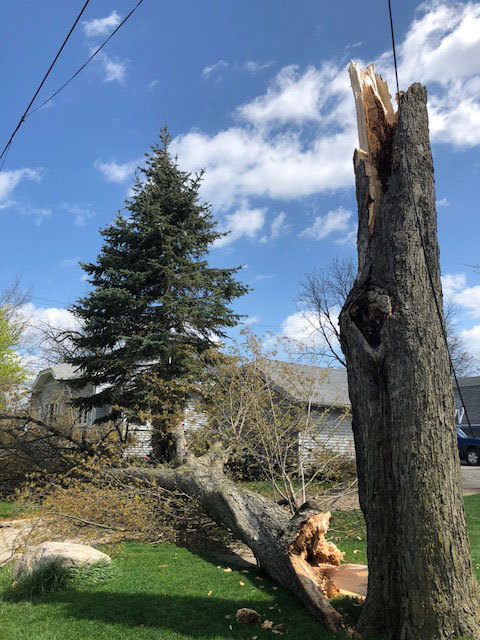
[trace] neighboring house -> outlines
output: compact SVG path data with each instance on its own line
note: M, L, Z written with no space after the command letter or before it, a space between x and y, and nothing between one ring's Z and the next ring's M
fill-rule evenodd
M346 370L305 365L266 359L262 359L256 362L262 373L277 389L305 407L305 415L309 414L309 421L317 426L313 434L299 434L299 445L305 457L320 441L325 448L354 456L354 448ZM73 392L68 382L78 377L77 369L70 364L59 364L40 371L32 385L31 402L44 419L59 412L62 406L67 406ZM480 436L480 376L459 378L462 394L471 424L476 426L474 434ZM146 425L129 425L129 431L134 437L134 443L126 450L133 455L146 455L151 451L151 426ZM187 432L197 429L205 423L206 417L196 411L191 404L185 411L185 425ZM89 427L98 419L110 414L110 407L98 407L79 415L79 424ZM455 384L454 389L457 424L464 426L468 424ZM82 391L74 393L82 395L90 395L103 389L88 385Z
M295 401L304 405L310 416L310 422L318 426L316 437L300 435L299 444L307 456L310 448L320 441L327 447L336 451L353 454L353 438L351 428L346 372L340 369L328 369L264 359L262 363L262 370L266 378L280 390ZM31 400L32 404L45 419L61 410L73 395L91 395L103 389L89 384L83 390L74 392L68 382L79 377L78 370L70 364L59 364L40 371L32 385ZM150 451L151 427L147 425L129 425L129 431L135 435L134 443L127 449L128 453L135 455L147 455ZM194 431L206 423L206 416L199 414L191 403L185 412L185 426L187 431ZM79 423L87 428L93 425L94 421L109 414L110 407L98 407L79 415Z
M310 424L314 424L316 428L299 434L299 445L304 457L308 459L309 451L317 447L319 443L325 448L335 452L353 456L354 452L353 432L351 426L350 403L348 392L346 369L325 368L314 366L267 359L262 359L257 365L261 370L265 378L293 400L304 406L306 420L308 415Z
M53 415L57 414L64 408L68 407L68 401L75 395L91 395L98 390L94 385L88 384L80 392L74 393L68 383L78 377L77 370L73 365L64 363L54 365L39 372L33 383L31 391L31 404L38 412L42 419L47 419ZM78 423L90 427L96 419L107 416L110 411L108 407L98 407L85 412L78 412Z
M455 401L456 424L464 428L468 426L468 419L471 425L475 425L474 432L475 437L480 437L480 376L474 376L472 377L466 377L458 378L461 394L466 407L463 407L461 398L455 384L453 386Z
M38 412L42 419L46 420L66 410L75 411L78 425L87 429L91 427L95 421L108 416L111 412L111 407L96 407L87 411L73 410L69 404L69 400L75 396L90 396L103 390L105 385L96 386L88 383L81 391L74 391L68 383L79 377L78 368L66 363L54 365L39 372L33 383L31 391L31 405ZM128 424L128 431L133 437L133 442L126 450L131 455L147 455L150 451L151 430L149 425L134 425Z

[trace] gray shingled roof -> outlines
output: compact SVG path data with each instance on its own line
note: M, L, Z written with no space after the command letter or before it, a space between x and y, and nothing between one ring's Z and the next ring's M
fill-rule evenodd
M322 406L336 406L340 407L351 406L348 394L347 374L345 369L326 368L267 359L258 360L256 365L262 370L265 376L299 402L311 402L315 405Z
M50 374L55 380L62 381L71 380L79 377L80 374L78 368L72 365L65 363L60 363L62 364L54 365L42 370L38 373L36 378L32 386L33 390L37 385L41 379Z

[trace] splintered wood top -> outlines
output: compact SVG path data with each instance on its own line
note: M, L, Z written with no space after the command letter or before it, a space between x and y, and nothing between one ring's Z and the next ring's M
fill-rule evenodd
M365 598L367 594L368 578L368 568L366 565L354 564L343 564L339 566L333 566L329 564L321 564L317 566L328 578L332 580L342 595L346 595Z

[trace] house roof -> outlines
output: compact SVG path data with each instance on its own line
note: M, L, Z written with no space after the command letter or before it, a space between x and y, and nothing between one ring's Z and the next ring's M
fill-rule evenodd
M73 365L65 363L61 363L47 368L40 371L34 381L32 386L32 390L45 381L50 375L54 380L61 381L65 381L74 379L79 377L80 375L79 369Z
M277 386L285 391L298 402L310 402L315 405L323 406L344 407L350 406L350 402L348 392L347 373L345 369L325 368L314 366L273 360L265 359L258 360L256 364L269 379Z

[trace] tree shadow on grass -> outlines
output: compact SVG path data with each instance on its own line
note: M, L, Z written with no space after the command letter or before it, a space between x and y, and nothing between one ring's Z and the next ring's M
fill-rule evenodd
M166 632L161 635L153 634L152 638L169 638L168 632L184 635L192 639L249 638L256 635L260 638L273 635L270 630L263 630L257 625L245 625L237 623L234 616L238 608L251 605L247 596L244 603L238 601L213 597L156 595L147 593L127 593L97 591L57 594L54 600L65 605L63 611L65 616L81 620L95 621L111 625L122 625L133 629L143 628ZM275 624L287 623L289 640L302 640L306 637L314 637L318 640L329 640L346 638L343 634L332 634L327 631L300 609L298 613L290 611L279 612L269 610L269 602L262 603L260 607L257 601L255 608Z

